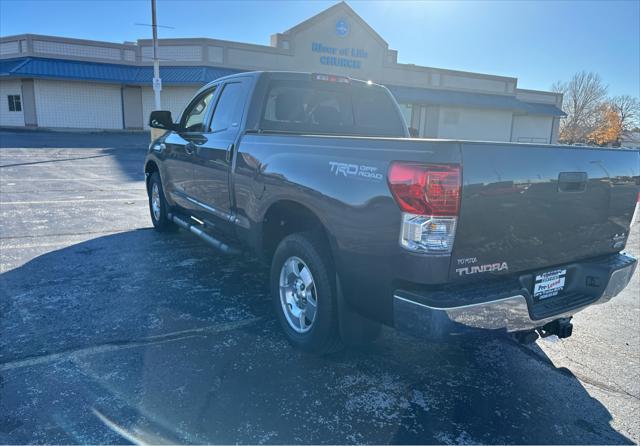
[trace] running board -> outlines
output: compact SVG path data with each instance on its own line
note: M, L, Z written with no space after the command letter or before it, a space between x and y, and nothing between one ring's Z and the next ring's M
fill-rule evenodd
M206 242L213 247L225 254L236 255L241 252L236 248L224 243L208 234L195 225L173 214L168 214L169 219L175 223L178 226L191 232Z

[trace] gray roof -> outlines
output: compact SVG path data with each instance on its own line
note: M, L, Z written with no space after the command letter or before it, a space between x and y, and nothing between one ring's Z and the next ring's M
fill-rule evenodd
M526 102L518 99L514 96L485 94L468 92L399 86L388 85L387 86L398 102L407 103L457 106L489 109L506 110L534 115L556 116L558 117L567 116L561 109L552 104L546 104Z

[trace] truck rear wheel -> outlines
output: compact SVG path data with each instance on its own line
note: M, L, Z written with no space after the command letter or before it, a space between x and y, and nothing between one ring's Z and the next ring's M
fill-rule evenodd
M148 183L148 191L150 215L154 228L158 231L162 232L175 229L175 225L168 219L168 206L165 197L161 181L158 172L151 173Z
M331 259L323 243L311 233L299 233L287 236L279 244L272 259L271 270L271 285L273 302L277 317L287 338L294 346L311 353L322 354L339 350L342 345L340 341L336 295L335 272Z

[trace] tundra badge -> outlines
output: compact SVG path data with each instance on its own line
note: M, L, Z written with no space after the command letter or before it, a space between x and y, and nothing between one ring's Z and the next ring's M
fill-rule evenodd
M489 264L474 266L469 266L462 268L457 268L456 271L460 276L474 274L484 272L492 272L507 271L508 267L507 262L501 262Z

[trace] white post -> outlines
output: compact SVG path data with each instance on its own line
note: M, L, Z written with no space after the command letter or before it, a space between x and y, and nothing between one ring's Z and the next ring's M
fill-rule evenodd
M160 93L162 88L159 69L158 48L157 32L156 11L156 0L151 0L152 10L152 21L153 43L153 60L154 72L153 85L155 104L155 110L161 110L161 102Z
M153 43L153 59L154 75L153 80L154 102L155 110L161 110L161 98L160 94L162 89L162 84L160 76L159 66L157 32L156 9L156 0L151 0L152 12L152 21ZM151 128L151 141L153 141L165 133L163 130Z

